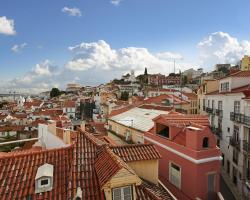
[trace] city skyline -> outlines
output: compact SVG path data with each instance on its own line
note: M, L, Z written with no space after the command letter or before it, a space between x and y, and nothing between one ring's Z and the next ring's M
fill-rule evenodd
M214 64L227 62L234 64L245 54L250 54L250 29L247 25L249 2L244 1L239 5L233 1L213 1L201 2L193 0L188 2L180 1L149 1L145 2L125 0L101 1L68 1L35 3L31 1L22 2L14 1L2 1L0 9L0 48L1 54L0 67L2 71L0 77L2 81L0 85L3 91L19 89L29 91L45 90L55 86L62 88L69 82L73 82L92 85L106 82L127 72L134 68L136 74L143 72L146 66L151 74L160 72L165 74L173 72L173 60L176 59L176 69L184 70L191 67L196 68L202 67L207 71L212 69Z

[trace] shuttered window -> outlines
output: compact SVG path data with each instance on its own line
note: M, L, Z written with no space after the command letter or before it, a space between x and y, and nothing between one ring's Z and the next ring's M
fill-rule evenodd
M115 188L111 191L113 191L113 200L130 200L134 199L131 197L133 196L132 193L132 188L131 186L128 186L124 187Z
M173 163L170 163L169 170L169 179L172 184L179 188L181 188L181 168L177 165Z

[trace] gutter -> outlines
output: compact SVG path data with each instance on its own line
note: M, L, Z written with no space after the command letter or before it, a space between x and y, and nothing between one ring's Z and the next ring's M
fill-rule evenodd
M4 142L0 143L0 146L10 144L22 142L35 141L41 139L39 138L31 138L29 139L16 140L14 141Z

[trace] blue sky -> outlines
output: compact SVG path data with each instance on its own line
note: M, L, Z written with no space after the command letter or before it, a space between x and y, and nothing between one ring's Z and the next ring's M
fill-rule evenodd
M92 73L91 70L98 72L97 64L110 65L104 69L116 68L119 75L132 68L140 72L144 66L138 67L137 65L148 63L138 61L136 54L139 49L127 49L126 53L121 52L116 55L107 55L106 50L98 52L98 57L106 56L104 61L85 62L87 58L92 58L96 49L100 49L97 44L101 39L115 51L130 47L142 48L154 56L145 60L155 59L155 55L166 52L181 55L182 59L179 61L180 69L191 66L209 69L217 62L233 62L241 56L249 52L250 30L249 22L250 16L250 0L244 0L187 0L122 0L115 4L108 0L62 0L58 1L48 0L39 1L31 0L1 0L0 5L0 18L14 21L13 30L16 34L11 34L1 31L1 19L0 23L0 79L8 82L19 77L15 84L23 77L31 74L40 75L36 69L37 65L50 72L50 66L56 66L59 74L69 81L75 81L86 84L89 82L85 79L84 74ZM161 69L161 64L168 66L164 73L171 72L170 63L157 60L149 63L153 73ZM132 61L127 63L126 68L113 57L124 58L128 50ZM96 83L107 80L116 75L112 70L106 71L106 79L95 81ZM71 17L70 12L61 11L65 8L70 9L78 9L81 13ZM94 43L86 53L86 47L75 47L81 43ZM57 76L58 82L50 83L61 86L65 84ZM206 55L218 51L218 55L214 56ZM76 53L68 49L74 46ZM72 63L81 57L80 63ZM71 74L75 74L68 77L64 74ZM140 53L141 58L146 53ZM89 62L94 66L88 67ZM135 67L128 65L135 63ZM103 48L103 43L98 44ZM16 45L16 51L12 48ZM80 77L74 77L76 73ZM72 64L69 68L68 62ZM32 80L29 84L33 84Z

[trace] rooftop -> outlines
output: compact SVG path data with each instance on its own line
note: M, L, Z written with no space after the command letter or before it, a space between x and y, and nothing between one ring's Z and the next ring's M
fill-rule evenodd
M158 116L162 114L168 114L168 111L154 110L145 109L139 108L133 108L129 110L121 113L110 118L112 120L123 125L132 127L141 131L147 131L151 129L154 125L153 121L151 120Z
M18 152L18 154L4 154L4 156L0 157L0 199L37 199L41 200L46 199L52 199L56 200L63 199L74 199L78 187L82 190L82 199L91 200L105 200L104 193L101 187L119 168L124 167L129 170L131 170L128 165L111 150L107 145L100 141L92 135L86 132L78 132L75 138L75 142L71 145L65 148L46 150L28 151ZM141 199L169 200L173 199L169 193L155 185L146 182L142 180L144 182L140 185L135 187L137 199ZM37 170L45 164L53 165L53 187L51 191L43 192L39 194L35 194L35 179ZM138 147L133 150L137 151ZM140 154L138 151L136 154Z

